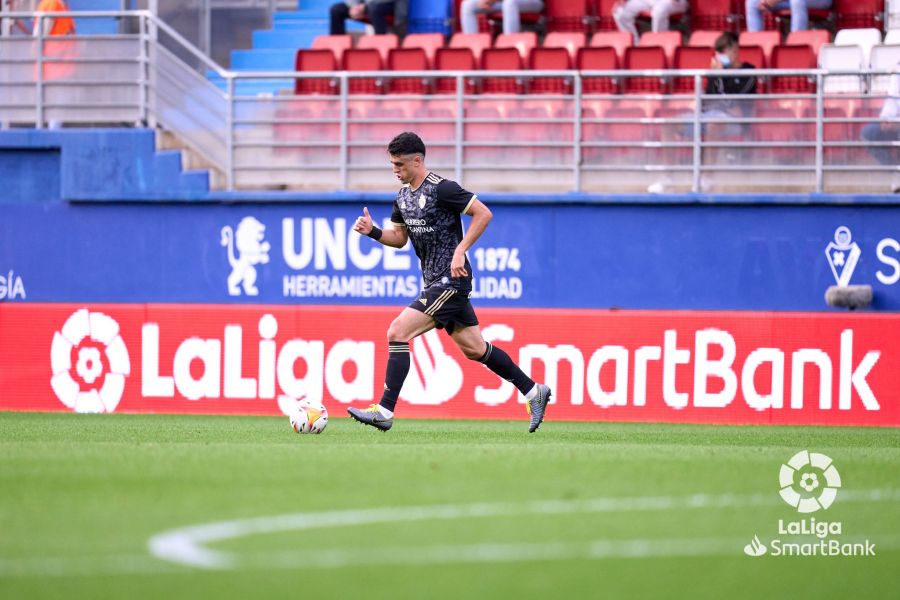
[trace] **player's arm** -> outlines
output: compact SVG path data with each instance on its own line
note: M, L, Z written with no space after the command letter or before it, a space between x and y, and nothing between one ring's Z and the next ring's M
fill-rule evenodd
M473 197L465 214L471 216L471 221L462 240L456 248L451 263L451 277L463 277L468 275L465 266L466 252L471 248L484 232L492 218L492 213L487 206L475 197Z
M408 233L405 225L396 224L392 229L381 230L375 226L366 206L364 208L364 215L356 219L353 230L361 234L374 239L384 245L399 248L405 246L408 240Z

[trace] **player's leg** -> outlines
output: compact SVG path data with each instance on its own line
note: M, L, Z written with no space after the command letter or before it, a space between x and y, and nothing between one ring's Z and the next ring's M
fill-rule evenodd
M539 426L543 420L547 405L551 396L551 390L547 385L536 383L515 363L503 349L484 341L479 326L475 325L448 327L451 337L466 357L482 363L500 377L512 383L526 399L526 406L531 416L529 431L534 432ZM469 309L474 318L474 313L467 301Z
M417 310L407 307L393 321L387 330L388 347L389 351L383 393L378 404L372 404L366 409L349 408L348 413L358 421L385 431L391 428L393 421L393 413L399 394L410 368L409 340L434 328L436 323L431 317Z

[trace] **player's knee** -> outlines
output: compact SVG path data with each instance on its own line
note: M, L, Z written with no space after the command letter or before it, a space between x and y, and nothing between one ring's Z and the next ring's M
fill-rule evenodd
M410 338L399 324L396 321L391 323L387 331L387 340L389 343L394 342L409 342Z

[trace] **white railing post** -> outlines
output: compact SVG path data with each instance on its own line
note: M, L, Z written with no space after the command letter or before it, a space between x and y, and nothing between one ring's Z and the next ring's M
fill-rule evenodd
M36 128L40 129L44 128L44 33L44 16L41 14L36 14L34 27L37 32L36 49L36 71L35 75L37 108L36 106Z
M698 74L694 76L694 97L695 105L693 117L692 174L692 190L695 194L700 191L702 152L702 141L701 106L702 100L701 96L702 76Z
M234 121L235 85L234 74L229 72L226 78L227 94L226 135L226 184L228 191L233 191L235 183L234 142Z
M573 191L577 193L581 192L582 182L581 138L582 130L582 94L583 84L580 72L576 72L573 81L574 106L573 107L573 174L574 182Z
M464 154L463 150L464 122L463 116L465 108L464 96L465 86L465 77L459 73L456 77L456 117L454 126L455 138L454 154L455 158L455 177L457 182L462 182L463 174L463 164Z
M339 177L340 190L345 192L348 188L348 162L349 158L348 137L348 102L349 84L346 72L342 72L340 79L340 124Z
M824 78L822 72L816 74L816 122L815 133L816 137L815 156L815 192L822 193L824 189L824 84Z

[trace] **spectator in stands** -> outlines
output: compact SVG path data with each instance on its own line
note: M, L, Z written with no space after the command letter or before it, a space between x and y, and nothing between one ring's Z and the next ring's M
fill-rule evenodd
M727 120L745 119L751 116L753 111L753 101L728 96L756 94L756 76L735 74L708 77L704 95L716 97L702 101L701 110L701 120L716 120L721 122L702 124L701 133L704 139L719 141L744 137L749 127L746 123L738 122L728 123ZM758 67L749 63L738 62L739 48L737 36L731 32L724 32L714 42L715 53L710 64L710 70L754 69ZM664 180L651 184L647 190L651 193L664 193L669 182ZM687 124L681 130L679 137L683 140L694 140L693 124ZM724 148L724 161L732 163L739 160L739 153L732 148ZM705 176L700 183L701 191L707 191L710 185ZM681 119L694 119L694 111L681 115Z
M747 27L748 31L761 31L763 27L763 11L774 11L790 9L791 19L791 31L800 31L808 29L808 9L830 9L833 0L746 0L746 7Z
M478 33L477 13L488 13L502 11L503 33L507 34L520 32L521 26L520 12L539 12L543 10L544 4L542 0L504 0L500 1L490 0L463 0L460 9L461 28L463 33Z
M395 7L395 0L345 0L332 5L330 11L330 35L342 35L346 33L345 22L347 18L359 21L367 21L372 25L376 34L388 33L387 16L393 16Z
M612 15L619 30L630 33L633 37L636 45L639 39L639 34L636 27L636 19L643 12L651 12L651 28L653 32L668 31L671 14L686 12L689 8L688 0L620 0L612 7Z
M747 118L752 111L752 102L745 100L728 98L727 95L744 95L756 93L756 77L736 74L712 77L708 78L705 95L717 95L722 97L704 101L702 112L704 117L720 119L725 118ZM755 65L738 62L739 48L737 36L731 32L724 32L714 42L715 53L711 61L710 68L717 70L744 69L755 69ZM735 124L726 128L722 135L731 136L744 134L746 128L745 124Z
M900 74L895 73L891 77L888 94L880 113L880 122L867 124L861 131L861 136L864 141L875 143L886 143L900 141L900 124L897 120L900 116ZM889 146L870 146L866 148L874 158L881 164L887 166L897 166L897 148ZM895 193L900 192L900 176L895 174L891 189Z
M56 36L71 35L75 33L75 27L74 20L68 16L61 16L57 17L46 17L42 19L35 19L34 23L33 34L36 37L39 33L39 26L44 27L42 32L44 36ZM69 13L70 9L64 0L41 0L36 9L36 13Z

